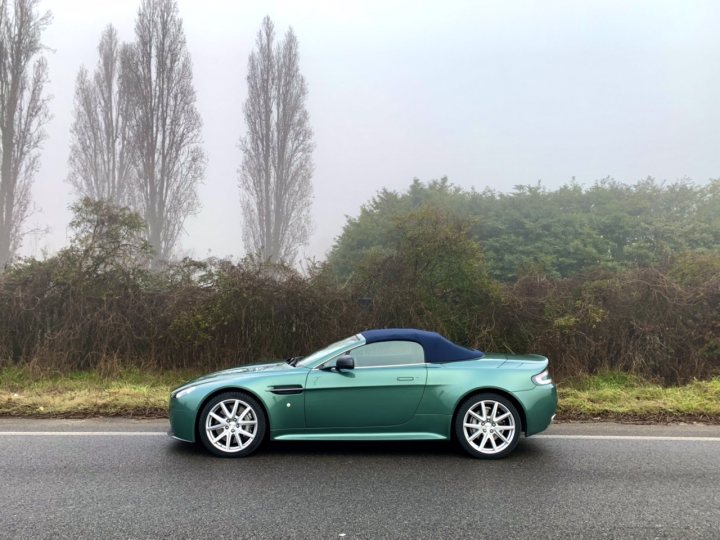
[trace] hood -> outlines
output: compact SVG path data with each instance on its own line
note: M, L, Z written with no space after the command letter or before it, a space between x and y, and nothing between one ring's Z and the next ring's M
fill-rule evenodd
M250 376L256 374L263 372L293 370L298 369L288 365L285 361L278 362L245 366L227 369L201 376L193 380L187 382L174 390L173 394L187 387L199 384L214 382L246 375Z

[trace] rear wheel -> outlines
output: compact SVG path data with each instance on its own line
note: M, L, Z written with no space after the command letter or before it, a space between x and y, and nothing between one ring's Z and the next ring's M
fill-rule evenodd
M218 395L211 399L203 408L198 420L198 429L201 440L206 449L217 456L228 457L244 457L255 451L262 443L267 427L267 423L263 409L255 398L242 392L227 392Z
M464 401L459 408L455 420L455 434L462 447L472 456L484 459L497 459L505 457L515 449L519 440L521 428L521 419L515 406L506 398L496 394L488 393L483 393L472 396Z

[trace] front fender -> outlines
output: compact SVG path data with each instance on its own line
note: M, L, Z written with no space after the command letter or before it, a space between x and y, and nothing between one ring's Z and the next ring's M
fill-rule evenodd
M169 409L170 433L173 437L190 442L196 442L196 424L198 416L207 402L220 393L230 391L246 392L256 398L263 407L269 424L267 430L305 428L304 399L303 393L308 370L298 369L297 371L286 373L277 373L270 375L251 376L203 384L199 384L197 389L183 396L179 399L171 397ZM299 386L299 394L276 394L276 386Z

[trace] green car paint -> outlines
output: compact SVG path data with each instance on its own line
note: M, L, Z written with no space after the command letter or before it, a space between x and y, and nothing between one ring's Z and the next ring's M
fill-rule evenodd
M198 416L205 403L220 393L238 390L254 396L266 410L270 438L274 440L387 440L450 439L453 429L453 419L456 411L465 398L480 392L489 392L508 398L520 412L523 432L528 436L546 430L556 411L557 396L555 384L537 384L531 379L546 370L549 359L536 355L520 355L487 354L478 359L438 363L421 363L395 366L363 367L343 371L321 369L343 353L366 344L361 333L311 355L293 366L285 362L248 366L222 371L193 380L172 392L170 402L170 436L193 443L198 439Z

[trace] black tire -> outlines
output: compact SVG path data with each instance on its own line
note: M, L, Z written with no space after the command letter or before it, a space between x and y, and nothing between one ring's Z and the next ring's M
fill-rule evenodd
M517 446L522 428L521 418L515 406L506 398L500 395L488 392L476 394L464 400L458 408L454 423L454 433L459 443L466 452L474 457L482 459L501 459L510 454ZM485 420L470 414L469 423L477 422L479 428L465 427L465 419L471 409L476 414L484 408L486 409ZM497 402L496 417L501 417L508 411L510 415L497 422L493 422L490 416ZM474 437L473 441L480 439L480 443L470 442L469 437ZM504 435L507 441L500 438ZM480 405L485 401L485 406ZM511 424L514 429L509 429ZM506 435L512 433L511 437ZM497 449L492 448L497 445Z
M236 458L248 456L257 450L264 440L268 424L264 410L258 401L252 396L246 393L238 391L231 391L216 395L206 403L198 417L197 426L200 441L209 452L220 457ZM225 410L232 413L233 403L238 403L233 417L227 417ZM224 423L220 422L216 417L225 418L230 421ZM211 434L217 436L215 444L210 438ZM209 430L213 425L224 426ZM246 436L242 433L252 433L253 437ZM212 411L215 416L211 417L209 425L208 421ZM221 407L224 402L225 409Z

